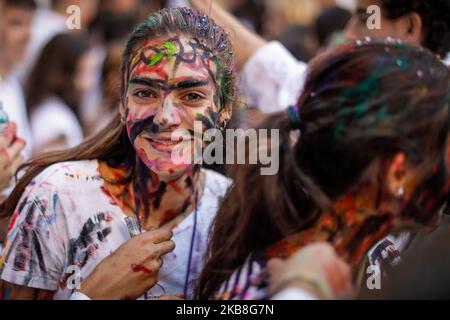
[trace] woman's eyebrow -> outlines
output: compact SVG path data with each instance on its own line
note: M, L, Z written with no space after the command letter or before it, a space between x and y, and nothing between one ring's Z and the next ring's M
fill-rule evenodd
M170 85L169 88L170 90L179 89L186 89L198 87L201 87L209 85L209 80L186 79L175 84Z
M128 84L135 85L141 85L153 88L172 91L170 90L184 89L188 89L192 88L203 87L209 85L209 80L197 79L188 79L180 81L176 83L170 84L163 80L146 78L147 77L137 77L130 80Z
M142 77L137 77L132 79L129 82L129 84L140 85L142 85L155 88L164 88L168 86L164 80L153 79Z

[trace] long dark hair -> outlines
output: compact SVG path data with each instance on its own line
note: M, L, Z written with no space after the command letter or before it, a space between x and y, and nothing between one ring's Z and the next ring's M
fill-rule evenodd
M123 100L130 66L130 58L133 51L147 40L153 38L176 34L181 34L198 39L215 54L217 70L215 75L221 91L221 102L223 106L232 105L235 100L235 80L233 70L233 55L231 51L231 45L227 34L203 13L186 8L170 8L152 14L140 25L133 32L127 42L123 57L121 86L122 98ZM52 164L69 161L88 160L97 159L107 161L110 166L115 167L126 159L132 162L135 160L135 151L128 137L125 125L121 121L119 113L108 126L76 147L70 149L48 153L39 156L23 166L22 169L26 168L26 173L18 182L11 195L0 207L0 217L10 216L15 209L27 185L40 173Z
M260 165L247 165L235 166L230 173L235 185L225 198L213 224L211 239L207 254L209 258L199 279L196 298L207 299L213 296L224 282L245 260L253 252L262 250L277 241L290 235L310 228L319 219L321 210L329 208L331 203L355 185L371 163L376 159L387 160L401 150L416 164L441 159L449 128L450 77L448 69L431 53L423 49L397 44L371 43L360 46L348 45L314 59L304 89L298 100L299 114L301 121L301 138L291 146L292 121L286 112L269 115L259 124L258 128L279 129L279 171L277 175L269 176L260 175Z
M90 46L87 38L81 35L69 34L62 33L54 36L42 50L30 75L26 88L26 101L29 114L32 114L36 107L49 97L56 96L60 98L73 112L80 120L79 110L81 93L76 91L74 80L80 60L84 54L88 52Z

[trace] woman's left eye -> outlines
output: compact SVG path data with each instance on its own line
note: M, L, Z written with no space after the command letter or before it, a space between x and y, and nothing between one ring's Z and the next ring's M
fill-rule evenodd
M198 101L202 100L203 98L204 97L196 93L190 93L186 95L185 94L184 99L191 102Z

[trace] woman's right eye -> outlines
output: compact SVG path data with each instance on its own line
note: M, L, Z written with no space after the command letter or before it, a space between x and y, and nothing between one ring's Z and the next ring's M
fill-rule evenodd
M156 96L152 91L146 90L139 90L134 93L134 96L144 99L149 98L156 98Z

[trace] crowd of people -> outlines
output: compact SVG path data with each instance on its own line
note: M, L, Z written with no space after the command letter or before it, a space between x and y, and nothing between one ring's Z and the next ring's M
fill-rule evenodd
M132 0L0 0L0 111L5 121L0 133L0 293L1 299L201 299L275 300L439 298L450 298L450 286L440 279L448 277L450 168L450 71L446 60L450 52L450 3L446 0L220 0ZM257 145L244 144L248 155L266 149L278 157L278 172L270 175L261 174L264 163L202 165L198 163L173 161L173 152L179 141L173 140L173 133L183 131L192 150L214 144L196 135L198 121L203 131L216 130L220 136L230 129L278 132ZM380 7L380 28L368 27L373 5ZM79 18L79 28L67 22ZM67 9L80 8L80 16Z

